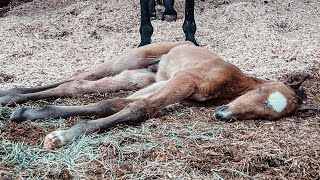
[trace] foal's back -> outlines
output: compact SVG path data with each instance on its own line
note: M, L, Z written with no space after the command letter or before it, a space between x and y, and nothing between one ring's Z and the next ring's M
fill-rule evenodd
M159 66L157 74L157 81L166 80L170 79L176 74L181 72L188 73L194 73L198 75L202 80L208 81L212 75L219 74L224 74L228 76L233 75L241 76L242 74L240 70L235 66L225 61L220 57L208 49L199 47L192 44L183 44L173 48L166 54L162 57L159 63Z

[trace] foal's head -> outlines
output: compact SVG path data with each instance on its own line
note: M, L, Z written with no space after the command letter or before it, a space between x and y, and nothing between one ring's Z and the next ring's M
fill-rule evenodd
M246 93L239 97L234 100L228 104L216 108L214 116L217 120L230 121L238 119L276 119L290 115L294 113L299 107L303 101L306 101L306 95L303 90L299 89L300 85L310 76L306 74L296 74L283 82L270 82L260 85L255 89Z

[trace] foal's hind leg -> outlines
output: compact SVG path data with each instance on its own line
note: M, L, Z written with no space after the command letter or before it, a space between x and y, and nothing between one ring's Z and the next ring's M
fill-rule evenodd
M55 83L53 84L42 86L26 88L14 88L7 90L0 90L0 98L9 94L21 94L32 93L42 91L56 87L62 84L63 83Z
M8 90L4 91L0 91L0 104L6 104L6 101L2 99L8 99L9 95L12 99L12 102L18 102L14 100L16 96L20 96L21 94L34 93L54 88L60 85L65 84L72 81L85 80L91 81L96 80L103 78L107 76L113 76L122 72L126 70L141 69L146 67L159 61L161 56L169 51L176 46L183 44L187 44L189 42L159 42L135 49L129 51L123 54L117 58L110 60L108 60L91 71L82 73L78 75L74 76L60 82L49 85L27 88L15 88Z
M100 79L96 81L80 80L68 82L61 85L55 88L42 91L34 93L22 94L15 94L14 96L10 94L6 96L0 97L0 104L4 104L21 103L30 100L35 100L53 98L71 96L77 97L81 96L86 93L91 93L96 92L105 93L120 90L128 90L139 89L145 87L150 84L154 83L155 74L151 72L146 69L139 69L135 70L127 70L113 77L107 77Z
M144 53L147 51L156 51L154 46L150 47L146 46L147 47L132 50L128 52L123 54L119 57L115 59L109 60L90 71L81 73L73 76L67 79L60 82L43 86L32 87L28 88L15 88L3 91L0 90L0 97L6 96L11 94L11 96L16 96L17 94L21 94L34 93L54 88L60 85L65 84L72 81L85 80L92 81L100 79L109 76L113 76L122 72L123 71L133 69L140 69L145 67L151 64L153 64L159 61L159 55L160 57L164 52L154 53ZM0 102L1 105L1 99Z

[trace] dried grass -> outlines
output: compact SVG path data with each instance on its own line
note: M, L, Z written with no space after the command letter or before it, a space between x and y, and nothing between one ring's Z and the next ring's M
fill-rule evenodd
M231 123L224 123L211 121L211 108L186 107L179 105L173 105L160 112L158 116L140 125L130 126L124 125L90 136L84 137L65 147L54 151L42 150L43 137L55 129L68 127L77 122L95 117L77 117L64 119L29 122L18 124L6 121L12 109L7 107L0 107L0 177L15 178L78 179L82 178L131 179L263 179L317 179L320 175L320 120L319 115L308 117L293 116L276 121L247 121ZM0 18L0 89L6 89L17 86L31 86L52 83L68 77L78 70L88 70L128 49L135 48L139 42L139 1L127 0L90 1L78 0L63 1L55 0L50 1L36 0L13 7L6 17ZM320 40L320 6L318 0L296 1L257 0L243 1L238 0L228 1L205 0L196 2L197 41L203 46L214 51L250 74L266 78L275 79L290 72L305 71L312 73L312 79L305 84L309 97L309 105L320 107L319 86ZM181 27L183 20L183 1L177 0L176 5L179 16L176 22L168 23L157 20L153 22L155 30L153 41L179 41L185 39ZM125 95L132 92L119 92L105 95L87 95L82 98L32 102L22 105L37 108L47 104L85 104L106 98Z

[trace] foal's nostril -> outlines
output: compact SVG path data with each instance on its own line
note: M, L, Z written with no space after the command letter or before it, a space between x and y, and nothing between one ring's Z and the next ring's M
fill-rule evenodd
M216 120L224 121L228 121L228 119L229 118L225 117L229 115L229 113L225 111L230 107L227 105L222 105L224 106L217 107L214 112L214 116Z
M214 114L216 120L220 120L224 117L222 115L217 112Z
M227 118L222 114L218 112L217 111L214 115L214 116L216 120L228 122L230 120Z

